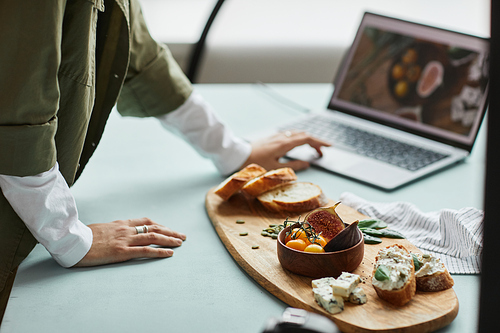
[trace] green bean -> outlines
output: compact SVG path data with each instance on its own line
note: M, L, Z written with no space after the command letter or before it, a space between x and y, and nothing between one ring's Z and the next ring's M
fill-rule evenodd
M371 236L380 237L384 236L383 235L382 230L378 230L373 228L359 228L362 232Z
M382 242L382 240L380 238L376 237L363 233L364 239L364 243L367 244L378 244Z
M372 219L368 219L360 220L358 223L358 228L367 228L380 229L387 228L388 224L384 221L379 219L374 218Z
M394 230L390 229L383 229L379 231L382 233L382 237L401 239L407 238L404 235Z

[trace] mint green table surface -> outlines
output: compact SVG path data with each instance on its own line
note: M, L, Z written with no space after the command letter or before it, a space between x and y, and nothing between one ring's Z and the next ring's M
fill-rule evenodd
M223 332L256 333L261 331L268 318L281 315L287 306L251 279L234 261L218 237L204 209L205 192L223 180L211 163L198 155L190 146L163 129L155 119L121 118L115 110L111 115L101 143L82 176L72 189L77 202L81 220L86 224L147 216L160 223L187 234L187 240L171 258L159 260L138 260L92 268L66 269L58 266L43 247L39 244L19 268L0 332ZM394 192L388 193L312 168L298 174L299 179L320 185L328 197L334 199L347 190L371 201L410 201L425 212L448 208L457 209L469 206L482 208L485 149L485 125L483 127L471 157L464 163ZM302 114L298 111L273 98L259 85L197 85L197 89L213 106L220 117L237 133L243 137ZM456 292L460 305L458 317L441 332L473 332L477 325L480 275L454 275ZM271 85L274 91L312 109L325 108L333 88L330 84Z

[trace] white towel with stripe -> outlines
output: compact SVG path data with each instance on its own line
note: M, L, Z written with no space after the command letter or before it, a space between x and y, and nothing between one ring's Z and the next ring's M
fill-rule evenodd
M457 274L480 274L483 236L483 225L484 211L470 207L457 210L445 209L435 212L425 213L420 211L415 205L405 202L379 203L369 202L349 192L341 193L340 201L345 204L372 218L378 218L388 223L391 229L395 230L405 235L408 240L423 252L433 254L445 264L450 273Z

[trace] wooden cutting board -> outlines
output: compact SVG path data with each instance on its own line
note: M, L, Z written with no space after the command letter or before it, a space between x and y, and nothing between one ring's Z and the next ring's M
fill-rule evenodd
M360 284L368 298L368 303L361 305L356 305L346 302L344 311L338 314L331 315L316 303L313 296L311 285L312 278L294 274L282 268L277 257L277 240L262 236L260 232L271 224L282 224L287 216L269 212L262 207L259 202L237 193L228 201L224 201L210 190L206 196L206 210L220 238L232 256L243 269L264 288L290 306L322 314L332 319L342 332L430 332L450 324L457 315L459 307L458 300L453 289L437 292L418 292L410 302L401 308L379 299L371 284L371 276L374 258L380 249L394 243L402 244L410 251L416 253L421 251L405 239L391 239L383 238L382 244L372 245L365 245L364 259L358 268L353 272L361 276L364 282ZM346 223L368 218L346 205L338 205L337 212ZM236 223L237 220L244 220L243 224ZM293 220L299 216L288 216ZM245 237L239 233L248 233ZM330 204L335 204L330 199Z

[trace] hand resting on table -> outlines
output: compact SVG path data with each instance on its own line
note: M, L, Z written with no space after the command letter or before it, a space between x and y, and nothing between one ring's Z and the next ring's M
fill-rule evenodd
M172 256L174 251L170 248L180 246L186 239L186 235L174 231L166 227L156 223L147 218L142 219L122 220L107 223L87 225L93 230L93 241L90 250L80 262L74 265L78 267L100 265L125 261L137 258L163 258ZM279 160L288 152L295 147L307 144L316 150L321 157L321 147L331 145L303 132L283 132L252 143L252 151L248 159L242 167L252 163L256 163L269 170L286 167L290 167L296 171L309 168L309 162L297 160L283 162ZM148 233L137 233L135 226L139 227L147 224L148 228ZM156 245L160 247L154 247L149 245Z
M177 247L181 245L186 238L184 234L174 231L147 218L140 218L142 219L119 220L108 223L91 224L87 226L92 229L93 235L93 240L92 245L89 251L82 260L75 265L75 267L92 266L120 262L138 258L164 258L172 256L174 251L170 248L164 247ZM148 230L146 233L138 233L135 227L140 227L146 225ZM161 247L153 247L149 245L157 245Z

